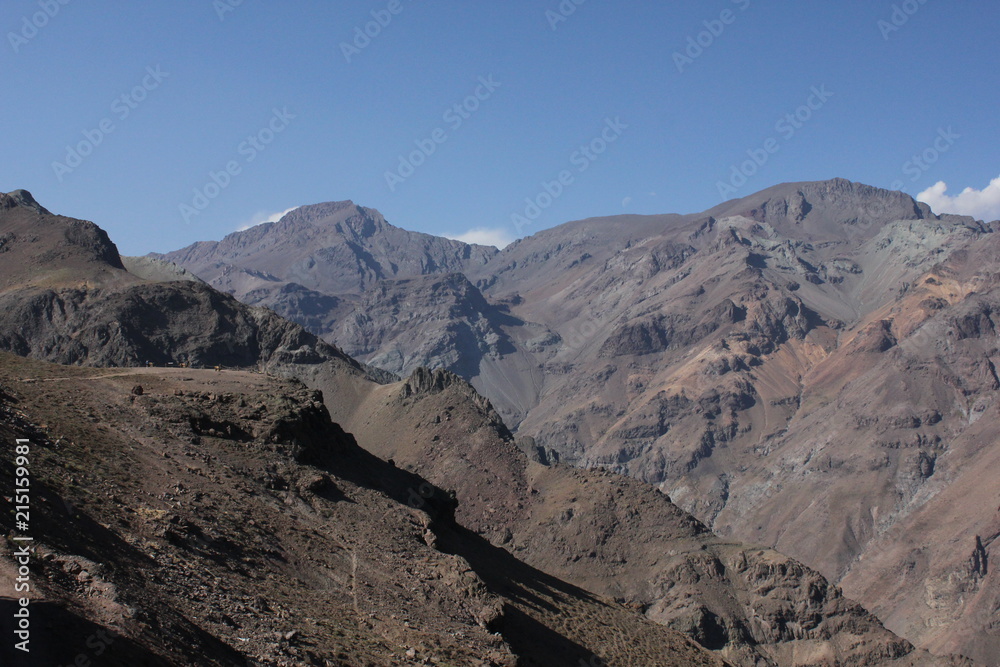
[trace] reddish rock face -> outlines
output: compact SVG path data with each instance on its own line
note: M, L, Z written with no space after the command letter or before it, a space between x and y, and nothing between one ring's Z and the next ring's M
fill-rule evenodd
M997 263L992 228L967 218L936 215L906 195L837 179L825 182L785 184L695 215L621 216L569 223L528 237L501 251L447 266L447 271L462 272L473 287L427 273L427 265L394 270L383 282L359 286L355 264L334 252L310 254L309 274L353 281L350 289L307 283L312 292L302 304L338 299L322 317L284 295L258 292L247 300L263 298L362 359L406 375L419 365L454 370L487 396L508 425L558 461L608 468L657 485L720 534L778 547L812 565L870 605L883 609L886 569L868 570L892 526L908 526L918 544L925 531L910 524L919 512L949 514L938 499L941 486L954 484L968 458L948 453L979 415L992 413L991 393L998 380L990 340ZM961 596L961 605L925 609L923 586L952 568L942 561L915 580L895 580L908 639L936 647L961 618L988 618L988 603ZM215 275L206 257L242 271L262 271L286 281L305 266L298 257L256 246L249 257L239 236L220 245L196 246L168 255L224 289L232 289L234 268ZM976 640L948 640L949 651L965 645L979 656L1000 648L988 625L977 621ZM953 538L968 544L992 519L984 510L993 500L971 510L976 516ZM385 248L397 232L369 224L364 246ZM967 455L980 462L993 435L969 433L980 449ZM423 245L397 245L398 257L413 257ZM276 227L254 234L282 239Z
M413 621L392 610L394 590L457 601L419 622L439 640L465 623L502 635L463 654L503 664L517 655L552 665L578 646L615 664L649 664L654 646L688 646L690 664L718 659L677 640L665 624L738 665L834 661L862 664L945 664L907 643L989 657L996 645L988 619L997 602L989 563L997 529L989 480L996 476L994 335L996 243L989 228L968 219L936 216L903 195L839 181L781 186L694 216L635 216L564 224L498 252L402 231L348 202L301 209L279 223L182 253L221 262L219 275L201 277L218 286L302 310L302 320L342 334L366 358L403 371L425 362L459 371L473 386L442 370L415 372L406 383L362 364L300 327L192 280L161 282L163 266L129 272L99 227L36 210L23 196L0 214L0 346L26 356L73 364L144 367L143 395L132 395L134 367L75 416L116 425L99 455L81 448L74 464L84 472L132 446L181 438L87 496L111 497L134 475L149 475L200 447L228 464L214 492L244 500L245 516L211 535L196 514L175 512L149 533L122 527L121 539L156 539L165 561L189 563L217 541L252 552L244 526L269 526L260 539L292 544L229 574L210 569L230 590L251 590L255 568L316 586L315 560L334 572L351 609L342 547L328 535L311 547L276 529L275 506L326 521L351 498L368 518L341 516L333 533L384 531L387 540L360 546L404 556L383 562L371 599L384 601L376 624L353 629L369 661L419 648L407 643ZM264 622L261 610L214 615L179 592L178 618L191 614L215 633ZM310 636L335 648L341 640L307 627L311 614L274 641L290 658ZM31 403L47 424L66 424L67 394L45 394L39 381ZM219 388L230 379L251 387L267 378L245 369L301 378L323 398L297 387ZM180 508L199 474L188 469L163 490ZM450 556L435 573L406 570L425 550ZM419 555L401 525L377 519L400 505L413 524ZM356 434L361 446L396 463L395 467L367 458L331 419ZM594 643L591 621L630 639ZM887 622L891 632L835 586L839 583ZM111 504L93 507L96 522L115 525ZM543 466L539 460L607 469L617 474ZM317 241L308 258L294 255L294 238ZM448 589L423 588L424 576L450 581ZM79 370L57 367L48 378L78 377ZM52 467L52 484L79 485ZM154 653L169 637L139 640ZM16 374L38 380L39 368L17 367ZM119 503L141 514L139 494ZM178 376L197 372L200 389ZM543 602L526 605L525 589ZM129 636L154 632L150 622ZM94 471L83 481L104 485Z

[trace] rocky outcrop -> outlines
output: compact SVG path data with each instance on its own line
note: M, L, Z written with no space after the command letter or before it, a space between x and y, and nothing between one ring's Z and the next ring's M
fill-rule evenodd
M722 667L722 660L636 612L534 569L458 526L440 507L455 508L448 495L420 477L366 454L333 422L316 393L297 383L245 372L186 369L93 369L56 366L0 354L0 438L31 441L32 509L32 655L59 665L99 658L112 664L286 665L439 664L576 664L600 655L601 664ZM8 551L0 557L0 581L12 586L18 567ZM0 467L0 491L14 493L12 468ZM3 664L15 664L10 642L0 648ZM0 516L5 535L14 531L12 514ZM145 389L140 396L129 391L140 377Z
M336 325L330 337L341 345L347 353L401 376L408 374L419 366L448 369L470 379L489 372L485 360L497 360L515 351L515 345L504 327L516 325L516 320L487 302L480 292L461 274L447 274L400 280L379 282L363 295L356 309Z
M167 282L177 280L195 282L205 282L189 271L175 264L166 261L148 257L134 257L122 256L121 258L124 268L132 274L150 282Z
M49 211L40 205L27 190L19 189L8 193L0 193L0 210L5 210L19 207L30 210L43 215L52 215Z
M7 291L0 296L0 309L4 313L0 325L0 347L22 355L61 363L112 366L164 365L185 363L200 367L215 366L262 368L277 362L313 364L334 358L350 365L348 358L330 345L267 310L249 308L207 286L190 282L166 284L141 284L122 289L88 289Z
M5 266L0 287L22 287L30 284L49 286L71 283L78 284L90 281L129 281L117 250L105 231L91 222L53 215L35 201L27 191L18 190L8 194L0 194L0 250Z
M975 536L981 536L987 559L997 550L989 480L999 472L989 444L996 441L996 387L997 242L992 227L959 216L937 216L904 194L839 180L781 185L696 215L625 216L568 223L482 255L454 244L408 236L359 206L333 204L225 240L187 249L176 258L202 261L213 285L258 303L303 310L302 321L332 332L347 321L352 350L405 372L423 365L451 368L490 399L535 459L610 469L659 486L671 499L728 539L778 548L825 575L915 644L943 653L964 652L979 658L996 654L1000 641L989 620L996 606L991 574L972 582L969 560ZM486 499L461 506L486 527L509 524L529 503L515 497L490 509ZM346 419L376 391L356 388L334 403L316 364L308 380L325 391L330 412ZM447 395L457 384L402 399L395 389L381 419L390 420L422 398ZM416 431L455 425L446 404L411 427ZM708 637L724 616L708 604L694 623ZM82 288L131 278L106 266ZM497 473L480 482L487 489L517 484L516 474ZM288 349L287 359L313 357L299 346ZM461 442L469 432L434 433ZM467 463L456 460L451 474L461 477ZM296 242L316 251L295 255ZM396 435L405 444L423 436ZM481 446L496 457L499 444Z
M350 423L361 444L407 470L417 471L438 485L455 491L457 519L532 565L640 611L648 618L680 631L734 665L840 664L873 665L963 665L961 660L936 659L885 629L876 619L817 572L770 549L750 547L716 537L705 526L650 486L608 472L579 470L556 464L529 436L515 441L491 420L490 410L465 399L471 388L452 374L421 370L395 390L371 395ZM705 410L716 411L735 398L705 397ZM375 420L370 417L392 409L393 420Z

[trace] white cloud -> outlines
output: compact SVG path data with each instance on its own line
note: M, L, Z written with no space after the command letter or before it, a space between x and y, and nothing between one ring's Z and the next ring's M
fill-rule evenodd
M445 235L446 238L461 241L465 243L492 246L502 249L514 241L508 230L504 228L488 228L478 227L458 235Z
M632 202L633 200L631 196L626 196L622 201L621 205L623 209L628 207Z
M968 187L956 196L946 194L948 187L946 183L941 181L917 195L916 200L927 203L936 214L950 213L969 216L988 222L1000 219L1000 177L996 177L984 190L978 190Z
M270 222L278 222L283 216L300 207L294 207L281 212L273 212L261 211L252 216L250 219L238 227L237 231L244 231L258 225Z

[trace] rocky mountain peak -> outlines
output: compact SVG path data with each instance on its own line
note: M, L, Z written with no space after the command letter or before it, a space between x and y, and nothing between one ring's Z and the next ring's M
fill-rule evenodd
M286 214L275 226L276 231L307 225L325 233L331 232L359 239L368 239L391 227L379 211L359 206L350 200L343 200L302 206Z
M301 206L288 214L284 217L291 220L296 219L307 220L311 222L318 222L332 217L341 215L345 212L351 213L356 212L360 208L351 200L325 202Z
M743 216L778 228L795 227L801 232L810 232L830 236L841 236L846 228L877 229L888 223L901 220L921 220L935 217L927 205L916 201L904 192L887 190L838 178L832 180L780 184L744 198L727 202L707 212L712 217Z
M0 210L7 210L18 206L30 209L41 214L50 215L51 213L37 202L29 191L22 189L18 189L7 193L0 193Z
M6 275L10 284L50 281L60 282L72 274L71 283L84 276L95 283L127 277L117 248L105 231L92 222L54 215L35 201L28 191L17 190L0 196L0 252L5 254L4 263L10 265Z
M108 266L121 259L94 223L38 214L10 197L0 211L0 351L114 371L46 367L0 354L0 395L21 394L1 436L10 443L28 414L41 431L69 435L31 474L86 501L84 522L47 518L47 525L105 525L115 542L98 552L90 536L77 549L102 555L127 542L172 576L144 582L121 575L132 561L107 569L142 614L177 601L176 613L268 664L387 664L433 651L443 664L576 664L583 653L611 664L820 664L923 666L961 663L933 658L889 631L848 598L855 594L924 647L978 658L997 654L993 630L983 623L998 605L990 569L997 547L990 479L995 478L997 242L985 231L914 207L906 196L839 181L787 184L727 205L713 216L618 216L577 222L537 235L505 253L389 226L377 212L340 201L290 212L280 221L171 254L212 285L177 280L175 270L158 262L127 262L147 279ZM262 307L295 315L406 380L371 373L337 349ZM674 630L701 645L675 661L660 658ZM163 620L141 629L155 646L184 646ZM785 548L832 578L765 548L739 542ZM493 407L516 415L520 447ZM280 645L266 637L277 618L290 627ZM350 619L346 626L320 631L312 619ZM298 376L311 391L275 376Z
M438 393L453 385L466 383L460 377L449 371L441 369L433 370L423 367L416 368L410 377L406 380L401 389L401 395L405 398L415 395Z

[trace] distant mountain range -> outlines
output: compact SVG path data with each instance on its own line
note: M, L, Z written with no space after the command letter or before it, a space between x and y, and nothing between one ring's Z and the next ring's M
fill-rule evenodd
M0 348L32 360L0 353L0 433L37 443L33 472L40 495L40 608L80 641L102 627L116 633L120 664L225 663L249 659L268 664L533 664L782 665L794 664L941 665L996 664L996 497L995 313L1000 307L994 227L969 219L936 215L904 195L839 181L783 185L699 215L601 218L563 225L498 250L403 231L351 202L302 207L278 221L160 257L123 258L99 226L49 213L22 190L0 196ZM0 491L13 493L13 474L0 468ZM72 646L52 660L73 661ZM4 582L15 571L0 558Z
M302 207L279 221L156 257L174 262L247 303L264 304L367 363L403 376L422 366L451 370L467 380L494 404L508 426L545 459L623 473L655 485L721 535L772 545L819 569L877 612L903 635L937 651L962 651L978 657L1000 654L1000 638L989 620L1000 599L980 565L1000 530L989 486L996 434L991 431L998 383L992 313L1000 302L996 224L934 213L905 194L837 179L780 185L697 214L598 218L564 224L516 242L501 251L413 233L389 225L377 212L345 202Z

